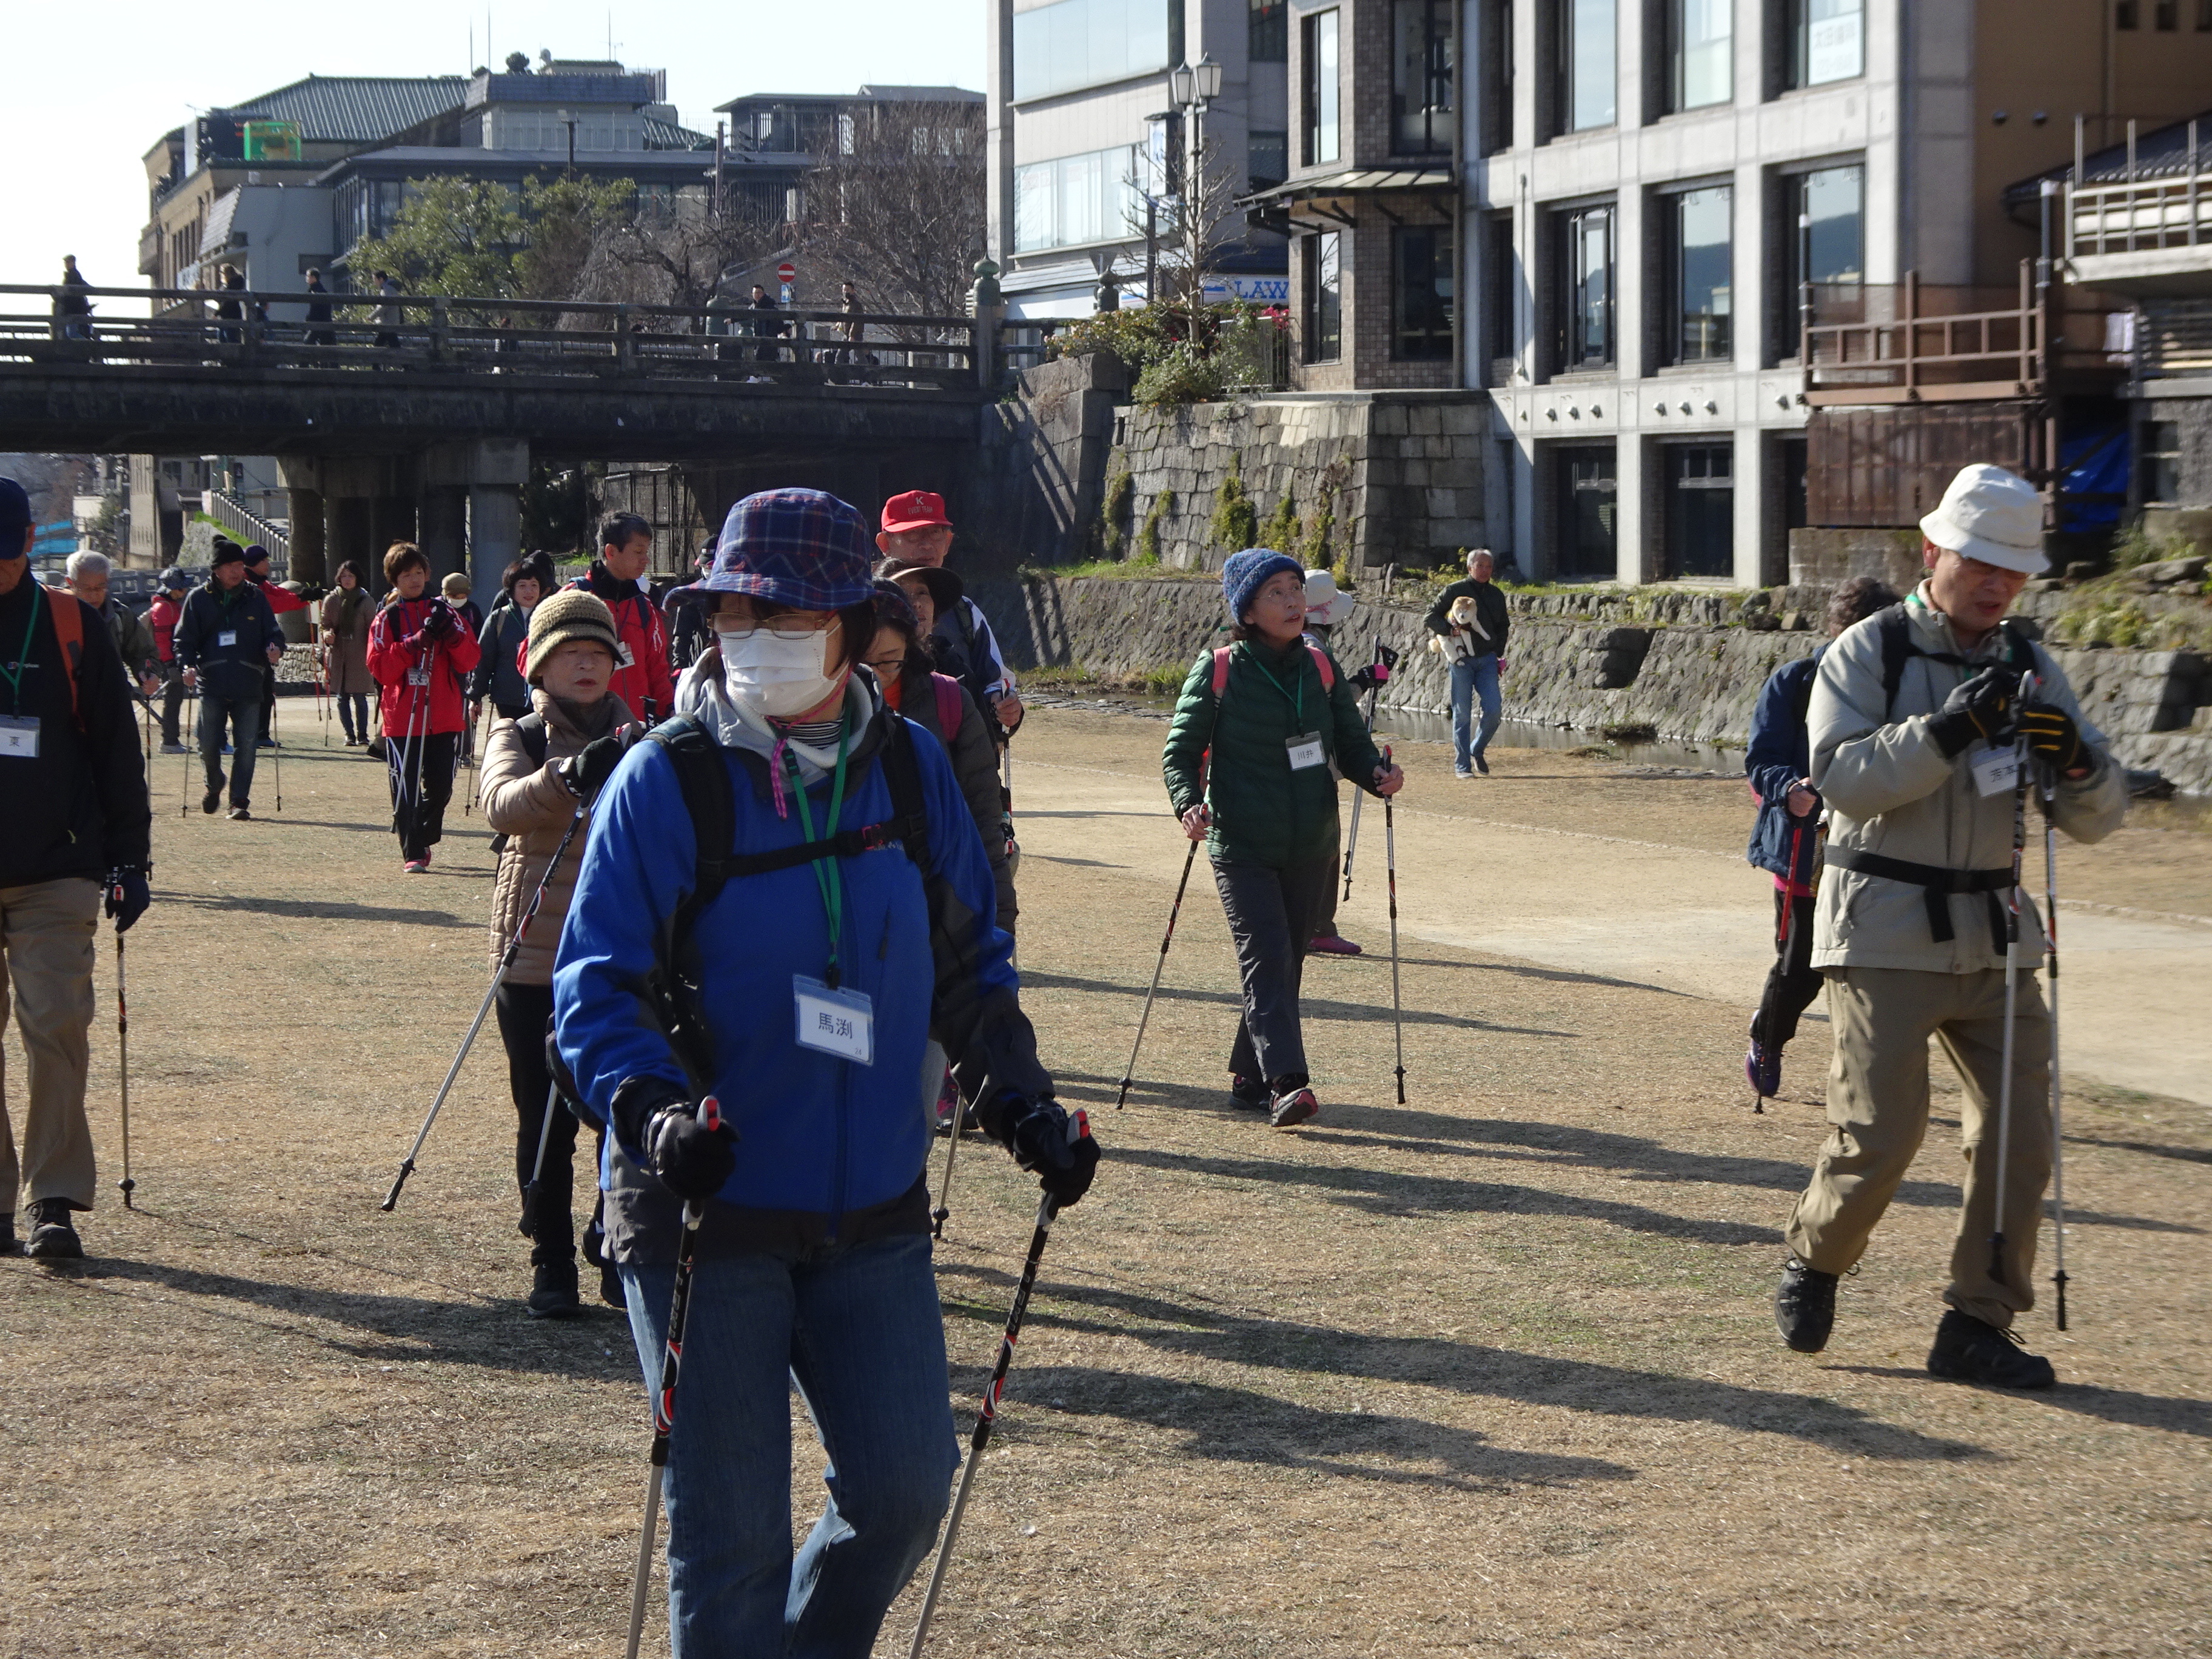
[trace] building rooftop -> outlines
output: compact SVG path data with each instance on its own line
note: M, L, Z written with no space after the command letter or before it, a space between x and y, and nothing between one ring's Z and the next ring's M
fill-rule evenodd
M226 108L228 116L297 122L306 143L368 143L396 133L462 104L470 82L459 76L410 78L309 76L302 80Z
M2212 109L2147 131L2138 131L2135 148L2135 176L2147 178L2185 175L2191 170L2190 129L2193 119L2197 130L2198 167L2212 167ZM2083 160L2081 183L2095 184L2117 182L2129 177L2129 148L2124 141L2087 154ZM2069 161L2014 184L2005 191L2002 199L2008 208L2033 204L2039 196L2043 179L2064 180L2072 175L2073 163Z
M981 105L986 101L984 94L954 86L923 86L865 85L854 93L830 92L757 92L740 96L715 107L718 112L727 112L743 106L762 102L835 104L860 101L969 103Z

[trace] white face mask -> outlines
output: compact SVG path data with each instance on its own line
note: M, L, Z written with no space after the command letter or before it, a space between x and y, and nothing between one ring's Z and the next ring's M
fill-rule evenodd
M826 654L836 629L818 629L797 639L781 639L766 626L744 635L716 629L726 685L730 696L769 717L787 719L822 704L843 683L845 671L828 672Z

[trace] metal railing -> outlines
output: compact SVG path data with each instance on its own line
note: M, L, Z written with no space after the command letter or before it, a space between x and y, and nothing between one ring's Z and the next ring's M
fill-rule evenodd
M2126 177L2109 182L2087 181L2080 161L2064 187L2064 252L2069 258L2212 245L2212 155L2200 149L2197 121L2188 122L2185 149L2175 155L2160 157L2147 169L2138 165L2136 124L2130 120L2127 134L2128 155Z
M65 295L95 302L94 315L0 312L0 367L14 362L337 372L384 375L442 374L943 391L972 391L994 372L991 346L972 319L823 311L464 297L56 287L0 284L0 305L24 295L58 307ZM96 302L109 298L152 303L163 316L100 320Z
M289 574L289 533L247 509L236 497L221 489L207 490L203 510L244 544L260 544L270 553L272 576L282 580Z

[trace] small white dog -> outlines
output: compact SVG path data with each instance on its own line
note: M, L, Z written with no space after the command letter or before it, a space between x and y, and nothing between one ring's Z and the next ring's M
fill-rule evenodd
M1471 659L1481 653L1475 637L1487 643L1491 637L1479 619L1478 607L1474 595L1467 594L1455 599L1447 615L1454 628L1450 635L1430 635L1428 648L1453 662Z

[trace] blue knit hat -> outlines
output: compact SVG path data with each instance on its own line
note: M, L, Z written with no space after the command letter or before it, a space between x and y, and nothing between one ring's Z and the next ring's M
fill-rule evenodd
M1304 582L1305 571L1298 561L1267 548L1249 548L1230 556L1222 567L1223 588L1232 624L1243 623L1244 611L1249 606L1261 587L1277 573L1293 573Z
M734 503L725 520L711 572L681 592L694 596L721 592L747 594L775 605L810 611L836 610L869 601L872 594L872 544L858 510L838 497L814 489L787 489L755 493Z

